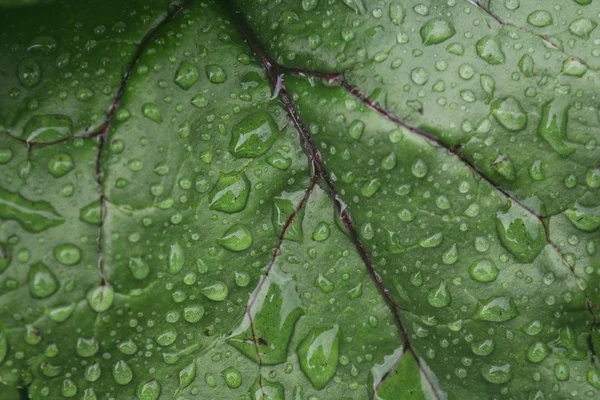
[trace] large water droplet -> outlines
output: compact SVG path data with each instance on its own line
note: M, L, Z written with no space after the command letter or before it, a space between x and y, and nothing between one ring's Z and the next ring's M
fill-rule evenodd
M541 342L536 342L531 344L528 348L527 353L527 359L534 363L539 363L543 361L550 353L549 349L547 345Z
M22 196L18 193L10 192L0 187L0 219L15 220L27 231L38 233L55 226L62 224L64 220L56 211L49 202L41 201L32 201Z
M224 83L227 78L227 74L225 70L221 66L214 64L208 64L205 68L206 75L210 82L217 84Z
M315 228L315 229L312 236L313 240L320 242L325 240L329 237L330 233L330 228L328 223L323 221L320 221Z
M243 173L229 173L221 176L209 194L209 209L230 213L242 211L246 206L250 192L250 183Z
M567 131L568 115L569 105L565 101L553 100L543 104L541 118L537 130L537 135L546 140L555 151L563 157L566 157L573 153L576 149L570 146L570 142L567 139Z
M217 243L223 247L229 250L239 252L248 249L252 245L253 239L252 235L250 231L245 225L241 224L235 224L227 229L221 237L217 239Z
M86 296L89 305L93 310L97 312L101 312L105 311L110 308L113 302L114 298L114 289L110 286L106 284L101 284L88 292Z
M299 191L290 193L284 192L275 198L273 206L272 218L272 222L275 232L282 232L287 225L284 239L298 242L302 242L303 238L303 232L302 227L304 215L304 207L296 212L296 204L299 204L304 195L304 191ZM295 216L288 225L289 217L290 219L295 212Z
M57 261L58 261L64 265L68 265L69 266L77 264L81 258L81 250L76 246L72 244L61 244L54 247L53 253Z
M493 322L504 322L513 319L518 315L518 311L514 302L511 297L497 297L478 302L476 313L474 319Z
M60 285L57 279L51 271L43 263L39 262L31 266L28 274L29 290L31 296L37 298L45 298L55 293L58 289Z
M48 163L48 170L51 175L57 178L65 175L69 172L74 169L75 165L71 156L65 153L59 153L51 157Z
M486 356L490 354L495 349L495 345L492 339L485 339L485 340L478 342L473 342L471 345L471 349L474 354L481 356Z
M300 367L315 389L319 390L323 389L335 373L337 366L339 354L338 325L331 328L313 328L300 343L297 351Z
M233 156L243 158L254 158L266 152L271 146L277 137L279 131L277 125L271 116L265 112L259 112L245 118L233 127L231 140L229 146L229 150Z
M493 261L488 259L481 259L473 262L469 267L469 274L474 281L487 283L488 282L493 282L497 277L499 273L499 269L498 269Z
M36 86L40 82L42 74L42 71L40 66L37 62L30 58L26 58L20 62L17 68L17 75L20 82L25 88L30 89Z
M133 376L133 372L130 366L124 361L120 360L113 365L112 372L113 377L119 385L125 385L132 381Z
M502 365L487 365L481 368L481 373L485 380L493 384L503 384L511 380L513 375L510 364L506 364Z
M492 162L491 166L497 173L507 180L512 181L516 179L516 172L513 163L507 155L500 155Z
M137 388L136 391L137 398L140 400L157 400L159 397L161 391L161 387L158 381L153 379L144 383L140 383Z
M422 26L420 30L420 34L423 44L427 46L432 44L436 44L441 43L445 41L454 35L456 31L452 23L444 19L438 18L434 18L436 19L429 20L426 24Z
M99 344L95 336L90 338L78 338L76 344L76 353L81 357L87 358L95 355L99 349Z
M579 37L587 40L592 32L597 26L597 22L586 18L580 18L573 21L569 26L569 31L575 35Z
M225 300L228 294L228 288L226 284L220 281L217 281L211 285L204 287L199 291L211 300L216 301L221 301Z
M242 376L240 372L234 367L229 367L221 372L221 376L222 376L225 382L228 387L234 389L240 387L242 383Z
M559 362L554 365L554 374L557 380L561 381L565 381L569 380L570 376L570 368L568 364L563 362Z
M524 129L527 124L527 115L524 111L519 101L515 97L510 96L496 100L491 106L491 113L500 124L509 131L519 131Z
M284 389L283 385L277 382L272 382L264 378L258 378L249 389L248 392L251 400L285 400Z
M139 280L143 279L147 277L149 273L149 267L147 263L140 257L131 257L128 264L130 272L131 272L134 278Z
M174 82L182 89L187 90L196 82L199 77L199 72L197 68L190 62L186 61L182 61L179 66L175 74Z
M437 286L433 288L428 292L427 297L428 303L432 306L436 308L441 308L449 306L452 298L450 293L446 286L446 283L443 279Z
M36 141L42 142L56 140L63 138L72 136L73 122L69 117L58 114L52 114L50 115L37 115L30 118L23 128L23 136L26 140L31 142Z
M99 201L95 201L80 209L80 220L87 223L95 225L99 225L101 221L101 209Z
M543 10L536 10L529 14L527 18L527 22L532 25L536 27L545 27L553 23L553 18L551 14L547 11Z
M478 56L489 64L494 65L502 64L505 60L505 55L498 41L490 36L486 36L476 42L476 51Z
M185 262L185 258L182 247L176 242L170 246L170 249L168 261L168 269L167 267L168 272L172 274L176 274L181 271L183 267Z
M496 228L501 244L514 256L517 261L524 263L532 262L546 245L546 241L544 229L539 219L518 206L516 203L512 203L510 208L506 213L498 212L496 219Z
M264 284L257 287L256 291L249 298L256 298L250 310L252 320L246 315L240 326L228 337L228 342L253 361L258 362L257 349L264 365L278 364L287 360L287 349L297 321L303 313L295 282L281 273L277 269L273 268L268 275Z
M356 140L359 140L363 133L364 133L365 125L361 120L353 120L348 127L348 133L350 137Z
M592 232L600 228L600 205L595 207L587 207L577 202L572 207L565 211L565 214L572 224L579 229L588 232Z

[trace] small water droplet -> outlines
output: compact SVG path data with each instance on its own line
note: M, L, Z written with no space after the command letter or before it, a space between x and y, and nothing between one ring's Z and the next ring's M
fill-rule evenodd
M250 183L243 173L228 173L220 176L217 182L209 194L209 209L230 213L234 213L242 211L246 206L250 192Z
M115 381L120 385L125 385L129 383L133 378L133 372L128 364L125 361L121 360L116 362L113 366L112 370L112 374Z
M220 281L217 281L211 285L204 287L199 291L211 300L216 301L221 301L225 300L228 294L228 288L226 284Z
M142 111L143 115L153 121L158 123L162 122L162 116L159 108L156 104L152 103L145 103L142 107Z
M428 303L432 306L436 308L441 308L449 306L452 298L450 293L446 286L446 283L443 279L437 286L433 288L428 292L427 297Z
M512 298L508 297L497 297L478 302L476 313L474 319L493 322L504 322L513 319L518 315L518 311Z
M60 285L56 277L48 268L45 264L40 262L33 264L30 268L28 278L30 296L37 298L44 298L50 296L56 292Z
M184 90L188 90L197 80L199 77L199 72L196 66L195 66L190 62L186 61L182 61L179 66L175 74L174 82L181 88Z
M253 241L253 237L249 229L245 225L241 224L234 224L224 232L224 233L221 237L217 239L217 243L223 247L229 250L239 252L247 249L251 246Z
M527 115L524 111L519 101L515 97L510 96L496 100L491 106L491 113L500 124L509 131L519 131L524 129L527 124Z
M454 35L456 31L452 23L444 19L440 18L430 19L425 25L423 25L420 30L420 34L423 44L427 46L429 45L441 43L445 41Z

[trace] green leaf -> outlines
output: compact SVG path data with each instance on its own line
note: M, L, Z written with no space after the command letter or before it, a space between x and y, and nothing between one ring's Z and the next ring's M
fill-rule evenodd
M380 399L595 398L600 396L600 325L600 166L598 14L594 0L535 2L501 1L462 2L281 0L78 2L60 1L38 6L4 8L0 18L0 120L0 392L3 398L271 399ZM8 0L0 7L36 2Z

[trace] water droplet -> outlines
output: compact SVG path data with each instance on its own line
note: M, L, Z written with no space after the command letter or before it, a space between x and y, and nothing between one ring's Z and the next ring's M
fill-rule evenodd
M563 101L553 100L544 104L542 108L542 115L537 130L537 135L545 139L556 152L563 157L567 157L575 151L575 148L570 147L567 138L567 133L568 113L569 105Z
M581 61L577 59L570 58L565 60L563 64L562 73L566 75L578 77L582 77L586 73L588 69L587 65Z
M314 283L315 287L317 287L321 289L323 293L330 293L332 292L334 288L334 284L326 277L321 273L319 273L315 279Z
M50 36L38 36L32 40L27 50L36 53L40 53L44 55L49 55L55 52L58 46L58 43L56 39Z
M491 106L491 113L500 124L509 131L519 131L524 129L527 124L527 115L524 111L520 103L516 98L509 96L495 101Z
M302 6L303 10L309 12L315 10L318 5L318 0L302 0Z
M505 364L503 365L487 365L481 368L481 373L485 380L493 384L503 384L511 380L513 375L512 373L510 364Z
M51 175L57 178L65 175L69 172L74 169L75 166L73 160L70 155L63 153L59 153L51 157L48 163L48 170Z
M315 228L312 237L314 241L320 242L325 240L329 237L330 233L330 228L328 223L323 221L320 221Z
M124 360L120 360L113 365L112 372L113 377L118 385L125 385L132 381L133 376L133 372L128 364Z
M211 300L216 301L221 301L225 300L228 294L228 288L226 284L220 281L217 281L211 285L203 288L199 291Z
M432 306L436 308L441 308L449 306L451 302L452 297L446 286L446 283L443 279L437 286L433 288L428 292L427 297L428 303Z
M202 109L208 105L208 100L204 95L198 94L191 99L191 104L198 108Z
M412 174L416 177L420 178L425 177L428 171L428 169L427 165L423 160L419 159L412 164L411 169Z
M361 194L365 197L369 198L373 196L378 191L382 184L380 180L376 178L370 180L363 185L361 189Z
M142 111L143 115L153 121L158 123L162 122L162 116L159 108L156 104L152 103L145 103L142 107Z
M149 273L149 267L147 263L140 257L130 257L128 265L130 270L134 278L139 280L143 279L147 277Z
M489 64L494 65L502 64L505 60L505 55L503 51L499 42L495 39L490 36L486 36L477 41L476 46L476 51L478 56Z
M81 250L76 246L72 244L61 244L54 247L53 252L55 259L64 265L72 266L80 262L81 256Z
M394 169L397 163L396 154L395 152L391 152L386 156L382 159L381 165L383 169L387 170L391 170Z
M97 352L99 348L99 344L95 336L90 338L78 338L76 344L76 353L81 357L87 358L94 356Z
M84 375L85 379L90 382L94 382L98 380L100 378L101 374L101 368L99 364L98 363L94 363L86 368Z
M361 120L354 120L348 127L348 133L350 137L356 140L359 140L363 133L364 133L365 125Z
M292 161L289 157L285 156L278 152L274 152L274 153L268 156L267 161L268 164L278 169L282 170L286 170L291 166L292 162Z
M184 308L184 320L190 323L195 323L201 320L204 315L205 311L204 307L201 305L192 305Z
M221 376L222 376L225 382L228 387L234 389L240 387L242 383L242 376L240 372L234 367L229 367L221 372Z
M58 114L53 114L51 115L37 115L30 118L23 128L23 137L28 141L50 141L72 136L73 123L69 117Z
M518 262L527 263L532 262L546 245L546 241L544 229L539 219L513 203L508 211L504 213L498 212L496 220L496 229L501 243L515 258Z
M427 46L429 45L441 43L445 41L454 35L456 31L452 23L444 19L438 18L429 20L425 25L423 25L420 30L420 34L423 44Z
M127 355L132 355L136 353L138 348L134 341L130 339L127 339L120 343L117 346L120 352Z
M553 18L551 14L547 11L543 10L536 10L529 14L527 18L527 22L532 25L536 27L545 27L553 23Z
M251 387L249 388L248 393L250 397L250 400L284 400L285 398L283 385L277 382L272 382L264 378L257 378ZM345 2L350 0L342 0Z
M258 362L257 350L264 365L278 364L287 360L287 350L297 321L303 313L302 304L297 292L296 283L276 269L272 268L263 285L257 287L257 291L251 295L257 299L250 310L252 320L246 315L240 325L228 338L228 342L239 350L251 360ZM250 324L251 320L253 324L253 330Z
M77 393L78 389L76 385L73 381L69 379L66 379L62 381L61 389L61 393L63 397L69 398L74 397Z
M569 26L569 31L575 35L583 39L588 39L591 33L597 26L597 22L586 18L580 18L573 21Z
M229 150L233 156L241 158L254 158L266 152L271 146L279 133L277 125L271 116L265 112L259 112L245 118L233 127L231 140L229 146Z
M72 303L67 305L54 307L45 311L46 315L53 321L58 323L63 322L71 316L76 307L76 303Z
M425 69L421 67L417 67L411 71L411 80L416 84L421 86L428 82L429 77L428 73Z
M37 62L30 58L26 58L20 62L17 68L17 75L20 82L25 88L30 89L34 87L39 83L41 79L42 71L40 66Z
M15 220L27 231L36 233L41 232L49 228L62 224L64 220L56 211L49 202L41 201L32 201L24 197L17 193L10 192L0 187L0 219L11 220Z
M473 342L471 345L471 349L474 354L481 356L486 356L492 353L492 352L495 348L495 345L492 339L485 339L485 340L478 342Z
M174 274L179 273L182 269L185 262L185 258L182 247L176 242L170 246L170 249L168 261L168 267L167 269L169 273Z
M286 225L287 227L284 239L299 242L303 241L303 233L302 226L304 215L304 207L296 212L296 204L299 204L304 195L304 191L299 191L290 193L284 192L275 198L273 206L272 218L271 219L275 232L283 232ZM295 212L295 217L289 223L289 217L290 219Z
M569 380L570 376L570 368L568 364L563 362L559 362L554 365L554 374L557 380L561 381L565 381Z
M525 54L520 60L518 64L520 71L527 77L532 77L534 74L534 70L535 66L533 58L528 54Z
M595 167L597 168L589 168L586 174L586 183L588 187L595 189L600 187L600 167Z
M482 89L486 94L484 101L488 105L493 99L495 92L496 85L495 81L492 76L485 74L480 74L480 85Z
M88 292L86 296L89 305L93 310L97 312L101 312L105 311L110 308L113 302L114 298L114 289L110 286L106 284L101 284Z
M572 224L579 229L588 232L592 232L600 228L600 205L595 207L587 207L577 202L572 207L565 211L565 214Z
M331 328L312 328L299 345L297 351L300 367L315 389L319 390L323 389L335 373L337 366L339 354L339 350L338 325Z
M454 244L442 254L442 260L444 264L451 265L455 263L458 259L458 252L456 244Z
M250 231L245 225L241 224L235 224L227 229L221 237L217 239L217 243L223 247L229 250L234 251L242 251L248 249L252 245L253 239L252 235Z
M191 364L184 368L179 372L179 387L178 392L179 392L189 386L195 380L196 376L197 368L195 362L192 362Z
M544 343L540 342L536 342L531 344L528 348L527 353L527 359L534 363L539 363L543 361L549 354L549 348Z
M436 247L441 243L443 239L443 235L441 233L437 233L425 238L420 239L419 244L421 247L426 248L431 248Z
M227 77L226 71L220 66L215 64L208 64L205 68L206 75L210 82L217 84L223 83L226 81Z
M499 269L498 269L493 261L488 259L481 259L473 262L469 267L469 273L472 279L478 282L482 282L486 283L495 281L499 273Z
M157 400L159 397L161 391L161 387L158 381L153 379L145 383L141 383L137 386L136 393L138 400Z
M243 173L229 173L221 176L209 194L209 209L230 213L235 213L243 210L246 206L250 192L250 183Z
M80 209L80 220L87 223L95 225L99 225L101 221L101 209L99 201L95 201Z
M53 273L43 263L39 262L31 265L28 276L29 290L31 296L37 298L44 298L50 296L56 292L60 285Z
M478 302L476 313L474 319L493 322L504 322L513 319L518 315L518 311L511 297L495 297L487 300Z
M197 68L191 63L187 61L182 61L179 66L175 74L174 82L181 88L184 90L188 90L197 80L199 77L199 72Z
M507 155L499 155L491 164L492 168L505 179L513 182L516 178L516 172L513 163Z
M400 4L395 3L391 3L390 5L389 12L390 19L393 24L398 26L402 24L405 18L406 14L406 13L402 5Z

